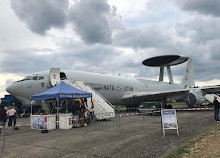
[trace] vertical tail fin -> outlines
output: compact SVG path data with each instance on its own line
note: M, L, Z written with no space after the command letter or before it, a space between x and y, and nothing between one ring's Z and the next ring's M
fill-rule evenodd
M185 71L181 84L182 84L186 87L195 86L195 79L194 68L192 60L192 58L188 58L188 59Z

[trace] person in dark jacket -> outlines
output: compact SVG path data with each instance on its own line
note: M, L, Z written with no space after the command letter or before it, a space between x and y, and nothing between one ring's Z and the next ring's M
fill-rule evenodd
M214 102L214 110L215 110L214 114L214 118L216 122L219 122L219 103L216 96L214 98L213 104Z
M6 116L6 111L2 105L0 105L0 126L2 126L0 127L5 126L6 118L7 114ZM0 130L1 135L3 135L2 130L2 129L1 127Z
M82 127L86 126L85 125L85 117L84 119L85 115L85 105L83 100L81 100L80 111L80 115L79 115L81 126Z
M78 99L74 99L76 100L73 100L73 104L71 106L72 110L71 111L73 115L73 121L72 121L73 123L73 127L78 127L79 116L80 112L80 104Z

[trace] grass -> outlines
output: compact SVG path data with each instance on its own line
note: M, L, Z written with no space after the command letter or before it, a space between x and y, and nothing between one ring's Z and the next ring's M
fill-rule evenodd
M196 143L200 141L203 137L198 137L200 138L195 138L184 144L179 147L164 157L165 158L180 158L184 155L182 154L189 153L190 149L195 146Z
M195 143L199 143L201 140L210 135L214 132L212 131L219 130L220 130L220 124L217 125L213 127L215 128L212 128L208 131L198 136L183 144L169 153L164 156L163 158L182 158L182 157L185 153L189 153L191 148L192 148L197 144Z
M219 123L216 127L216 130L220 130L220 125Z

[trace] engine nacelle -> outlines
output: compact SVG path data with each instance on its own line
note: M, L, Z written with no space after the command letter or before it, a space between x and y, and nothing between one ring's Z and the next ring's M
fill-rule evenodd
M187 93L184 95L183 99L184 101L188 106L199 105L203 104L206 100L205 96L206 94L203 90L199 89L194 89L196 90L191 90Z

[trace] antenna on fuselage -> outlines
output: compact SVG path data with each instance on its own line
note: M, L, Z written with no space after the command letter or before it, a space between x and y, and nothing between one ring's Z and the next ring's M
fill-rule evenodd
M187 61L188 59L188 57L185 57L177 55L166 55L162 56L158 56L150 58L147 59L142 62L143 65L147 66L156 67L160 67L159 81L163 81L164 77L164 67L168 68L167 69L169 79L169 83L171 84L174 83L173 80L172 72L171 70L171 66L178 65L183 63Z

